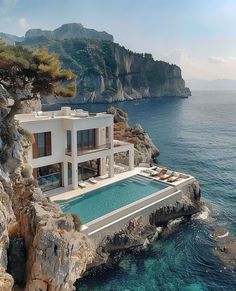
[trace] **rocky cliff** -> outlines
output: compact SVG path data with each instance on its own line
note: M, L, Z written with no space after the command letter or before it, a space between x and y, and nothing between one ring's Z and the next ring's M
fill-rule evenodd
M153 143L149 136L144 130L140 124L138 124L133 127L130 126L128 122L128 116L125 112L118 108L112 107L107 109L107 113L114 115L114 139L117 140L127 142L134 144L134 161L135 167L142 163L152 164L154 158L158 156L160 153L157 147ZM118 153L115 158L116 163L120 163L126 165L128 164L128 153Z
M54 98L44 97L44 103L65 102L79 103L96 102L108 102L130 100L148 97L163 97L167 96L176 97L187 97L191 95L190 90L185 87L185 82L182 77L181 70L178 66L161 61L154 60L151 54L145 54L135 53L113 42L113 36L107 33L85 28L80 24L73 23L69 24L65 24L53 31L37 29L31 29L26 32L25 37L18 39L20 45L31 47L47 46L49 51L58 53L64 67L72 69L77 76L77 94L75 98L69 101L60 97ZM14 36L1 35L8 43L12 39L17 40Z
M185 83L181 75L181 70L178 66L169 64L162 61L155 61L150 54L142 54L134 53L115 43L107 41L81 40L76 39L59 41L52 41L44 43L50 50L58 53L61 60L66 68L70 68L77 74L77 96L69 102L78 103L123 101L149 97L153 98L162 96L183 97L187 97L191 95L190 90L185 87ZM44 102L67 102L69 101L62 98L53 99L44 98ZM24 42L25 45L37 45L34 43Z
M10 291L15 280L15 287L28 291L50 291L70 291L74 289L73 285L76 279L84 273L88 264L91 264L95 255L95 251L93 243L84 235L80 231L81 224L79 218L73 214L65 215L57 204L53 203L43 195L32 175L32 167L27 163L29 147L33 137L14 122L9 123L4 120L6 110L1 103L0 120L0 290L6 291Z

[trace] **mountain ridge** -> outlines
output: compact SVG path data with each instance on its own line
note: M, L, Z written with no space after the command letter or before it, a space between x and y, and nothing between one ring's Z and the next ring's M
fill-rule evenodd
M190 90L185 87L185 82L182 77L181 70L178 66L161 61L153 59L152 55L147 53L135 53L112 41L110 35L105 32L96 32L95 30L89 30L87 37L82 37L81 30L84 27L80 24L66 24L53 31L37 29L26 32L26 37L21 41L18 44L28 47L47 47L50 52L56 52L65 69L70 68L77 75L77 96L70 100L60 97L43 98L43 103L54 102L70 102L72 103L105 102L121 101L139 99L147 97L187 97L191 95ZM103 39L96 39L102 36ZM105 40L103 37L105 33Z
M9 44L13 44L16 42L21 42L25 41L29 39L40 38L38 37L44 38L48 40L60 40L74 38L82 38L98 40L104 40L113 41L114 39L112 35L104 31L97 31L97 30L84 27L81 23L68 23L63 25L53 30L45 30L38 28L34 29L30 29L26 31L25 36L20 37L15 35L8 34L0 31L0 37L4 40Z

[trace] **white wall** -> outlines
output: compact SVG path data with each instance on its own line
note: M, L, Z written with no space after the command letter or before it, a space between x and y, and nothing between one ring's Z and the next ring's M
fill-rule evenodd
M32 164L33 168L41 167L43 166L52 164L62 162L64 161L64 157L66 145L66 141L65 130L63 129L61 120L55 119L50 119L46 120L34 121L31 122L21 123L21 126L26 129L32 133L49 132L51 132L52 150L52 155L33 159L32 154L32 149L29 153L29 162Z

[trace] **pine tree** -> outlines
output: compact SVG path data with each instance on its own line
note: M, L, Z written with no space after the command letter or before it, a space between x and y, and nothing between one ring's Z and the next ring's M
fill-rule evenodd
M32 51L21 46L14 46L5 44L0 38L0 85L9 95L14 100L14 104L10 108L5 118L8 121L12 121L15 114L20 113L22 109L22 102L29 100L39 99L41 95L48 96L52 95L57 96L71 97L75 95L76 90L75 77L71 70L64 70L61 68L61 64L56 53L49 53L47 49L43 48Z

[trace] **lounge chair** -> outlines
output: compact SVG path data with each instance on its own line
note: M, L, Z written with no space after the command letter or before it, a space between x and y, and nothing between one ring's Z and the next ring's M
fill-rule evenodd
M87 180L93 184L99 183L98 182L98 180L97 180L93 177L92 177Z
M78 182L78 186L82 188L85 188L87 186L86 182L85 182L81 180L81 181Z
M167 171L164 175L160 176L160 180L165 180L171 178L173 175L174 177L174 174L175 172L168 170Z
M177 180L181 178L180 174L174 173L174 175L173 175L167 179L167 183L168 182L172 183L177 181Z
M148 174L150 174L151 175L156 173L154 170L150 169L143 169L141 172Z
M166 174L167 170L168 169L162 168L163 169L159 169L161 170L157 172L155 170L154 173L153 173L149 176L154 177L161 177L161 176Z

